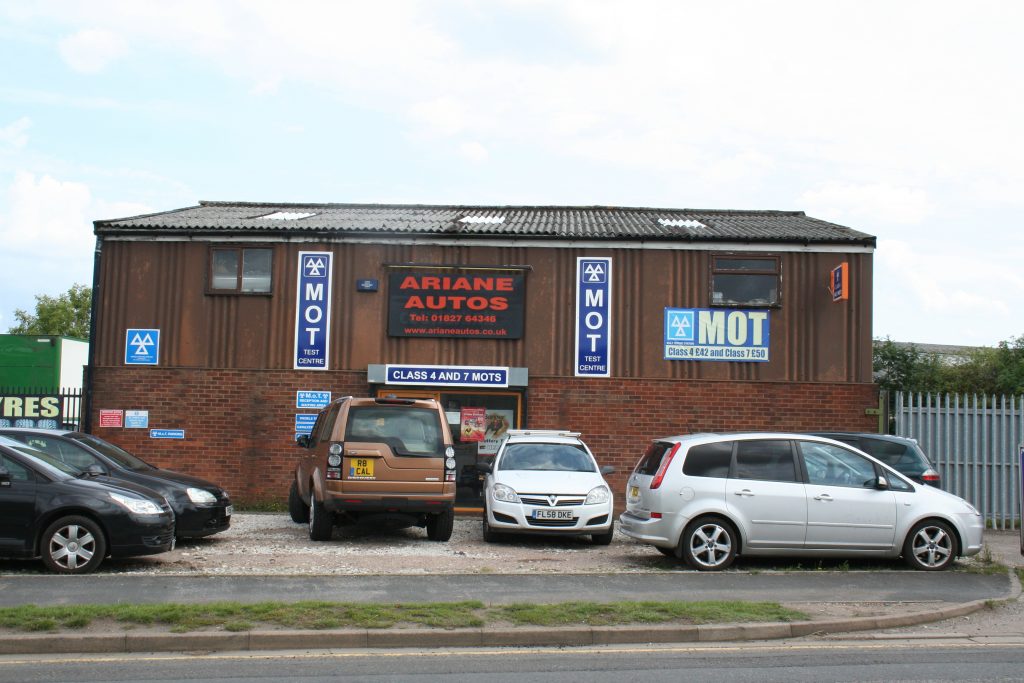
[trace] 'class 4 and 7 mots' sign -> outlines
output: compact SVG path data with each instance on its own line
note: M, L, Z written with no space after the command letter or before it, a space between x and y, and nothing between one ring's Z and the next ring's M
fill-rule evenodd
M667 360L723 361L744 362L769 362L769 310L687 309L665 308L664 356Z

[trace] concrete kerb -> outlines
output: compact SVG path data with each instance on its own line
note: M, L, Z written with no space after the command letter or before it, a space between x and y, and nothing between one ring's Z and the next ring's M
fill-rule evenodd
M225 632L89 634L10 635L0 641L0 655L71 653L137 653L146 652L300 650L351 648L404 648L577 646L636 643L675 643L765 640L902 627L931 623L974 613L991 604L1017 600L1021 594L1021 583L1011 569L1011 594L1001 599L979 600L913 613L792 622L700 625L644 625L546 628L530 627L457 629L362 629Z

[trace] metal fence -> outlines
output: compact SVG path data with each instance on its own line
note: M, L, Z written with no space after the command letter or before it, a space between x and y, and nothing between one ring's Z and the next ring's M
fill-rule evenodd
M9 402L0 407L0 426L31 427L35 426L46 427L78 428L81 422L83 401L83 390L79 388L65 388L58 391L35 387L0 387L0 396L16 399L21 402ZM46 397L57 397L61 410L59 420L35 416L36 408L39 404L39 399ZM25 398L35 399L30 405L26 403Z
M1018 446L1024 442L1024 396L996 396L920 394L897 392L895 399L895 435L915 438L932 460L942 477L942 488L968 500L980 510L991 527L1000 529L1013 528L1015 522L1019 522L1020 500Z

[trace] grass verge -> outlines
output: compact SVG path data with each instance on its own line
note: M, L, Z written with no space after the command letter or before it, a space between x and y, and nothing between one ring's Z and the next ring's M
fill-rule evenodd
M269 602L246 604L234 602L223 602L195 605L171 604L143 605L93 605L44 607L28 606L0 608L0 628L29 632L49 632L64 629L81 630L98 621L113 622L126 629L142 626L167 626L173 633L208 629L241 631L272 627L295 629L388 628L403 624L449 629L486 626L500 623L546 626L645 624L677 621L689 624L801 620L807 615L770 602L715 601L709 602L619 602L609 603L573 602L548 605L523 604L487 607L479 601L411 604L363 604L306 601L294 603Z

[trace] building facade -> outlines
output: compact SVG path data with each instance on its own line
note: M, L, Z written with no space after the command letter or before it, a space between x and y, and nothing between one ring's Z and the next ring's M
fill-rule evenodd
M795 212L585 207L517 207L309 204L297 205L202 202L198 206L145 216L95 221L97 244L88 409L90 430L159 465L193 473L224 484L239 501L283 500L294 467L296 435L308 429L323 399L348 395L433 396L442 402L459 441L460 503L472 507L479 492L474 463L492 453L507 428L563 428L581 432L600 461L619 470L610 479L618 493L650 438L682 433L735 430L872 430L878 393L872 381L871 290L874 237Z

